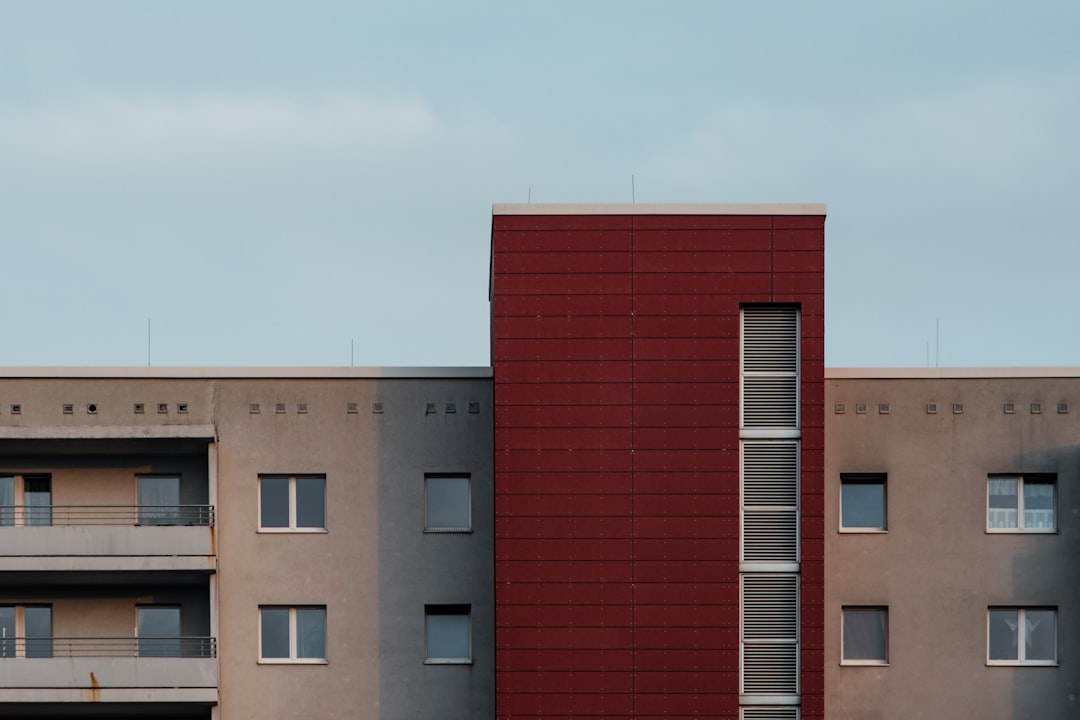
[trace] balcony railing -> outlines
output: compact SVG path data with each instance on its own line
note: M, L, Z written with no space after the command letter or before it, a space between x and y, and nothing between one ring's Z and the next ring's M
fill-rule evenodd
M0 526L100 526L104 525L135 526L213 526L215 522L214 505L189 505L156 506L140 505L65 505L39 506L0 506Z
M175 658L216 658L216 638L184 636L180 637L146 637L136 638L116 637L42 638L8 637L0 639L0 660L8 658L128 658L132 657Z

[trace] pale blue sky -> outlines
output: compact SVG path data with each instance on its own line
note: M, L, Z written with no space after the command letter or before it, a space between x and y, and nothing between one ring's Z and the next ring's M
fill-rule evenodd
M827 204L827 363L831 366L923 366L940 317L942 365L1080 365L1080 334L1074 331L1080 268L1080 2L1048 2L599 2L196 2L0 0L0 275L6 300L0 313L0 365L146 365L146 318L151 318L154 365L348 365L354 339L356 365L481 365L489 363L487 283L491 203L533 202L629 202L633 174L638 202L822 202Z

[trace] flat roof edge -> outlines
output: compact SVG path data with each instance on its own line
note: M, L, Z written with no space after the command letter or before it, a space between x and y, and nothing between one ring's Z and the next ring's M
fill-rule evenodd
M49 366L45 367L0 367L0 379L35 379L105 379L109 378L178 379L365 379L490 378L494 375L491 366L437 367L433 366L401 367L204 367L72 367Z
M216 440L216 428L212 425L196 425L174 424L173 425L111 426L74 425L70 426L0 426L0 439L38 440L73 439L185 439Z
M949 367L947 368L824 368L825 379L969 379L992 378L1080 378L1080 367Z
M492 215L764 215L823 216L827 214L825 204L663 204L492 204Z

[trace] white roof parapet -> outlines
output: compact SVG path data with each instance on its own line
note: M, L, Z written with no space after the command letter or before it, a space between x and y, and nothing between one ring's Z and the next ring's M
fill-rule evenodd
M719 215L792 215L823 216L827 215L826 204L622 204L492 204L492 215Z
M19 378L33 378L56 379L79 378L107 379L112 378L178 379L416 379L492 378L493 372L490 366L437 367L433 366L401 367L78 367L41 366L37 367L0 367L0 379Z
M992 378L1080 378L1080 367L945 367L943 368L824 368L825 379L969 379Z

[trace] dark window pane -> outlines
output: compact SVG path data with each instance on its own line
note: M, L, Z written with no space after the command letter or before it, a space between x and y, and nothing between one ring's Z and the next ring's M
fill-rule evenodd
M298 658L326 659L326 608L298 608L296 612Z
M426 528L431 529L471 529L471 520L470 482L468 477L428 477L426 483Z
M426 618L427 622L427 655L429 659L466 659L470 658L469 639L469 616L465 614L435 614L429 613Z
M16 657L16 641L15 606L0 606L0 657L7 658Z
M289 478L263 478L260 483L260 526L267 528L289 527Z
M1055 487L1053 481L1024 480L1024 527L1030 529L1055 529L1054 511L1055 507L1054 491Z
M1018 478L990 478L988 494L988 527L997 529L1018 528Z
M143 657L180 657L180 607L140 607L138 614L139 655Z
M12 476L0 476L0 526L11 526L15 524L14 504L15 486L15 478Z
M262 608L261 613L261 658L289 658L289 608Z
M325 478L296 478L296 526L303 528L318 528L322 529L326 527L326 507Z
M879 608L870 608L860 609L846 608L843 612L843 660L869 660L887 662L887 610Z
M885 529L885 487L883 482L843 482L841 488L842 528L866 528Z
M989 614L989 660L1015 660L1019 659L1018 650L1018 610L991 610Z
M25 608L26 642L26 658L51 658L53 650L52 635L51 606L29 606Z
M26 516L25 524L33 526L48 526L52 524L51 478L47 476L31 476L24 478L24 500Z

